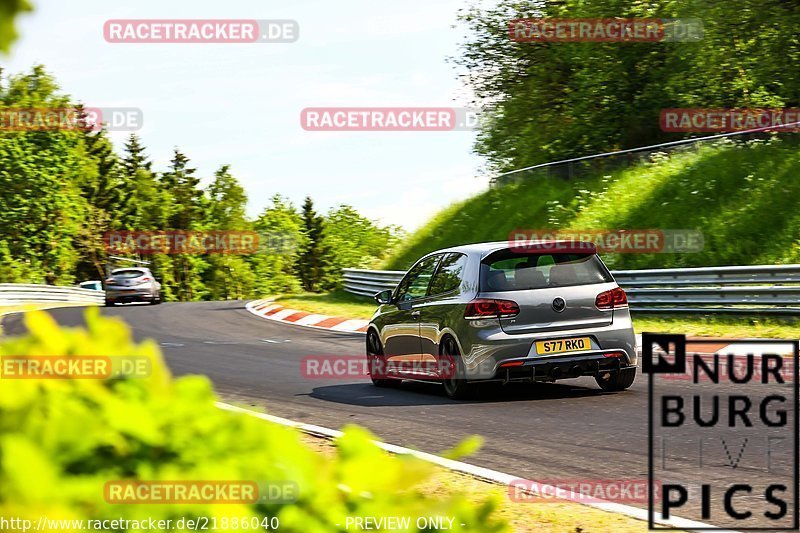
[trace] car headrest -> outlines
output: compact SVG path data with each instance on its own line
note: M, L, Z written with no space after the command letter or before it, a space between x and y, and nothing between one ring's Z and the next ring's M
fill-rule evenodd
M490 272L487 280L488 288L492 291L505 291L509 289L509 284L504 271L500 270Z
M550 268L550 285L557 286L573 285L578 283L578 277L573 265L567 264L556 264Z
M525 262L527 263L520 263L515 266L515 275L514 284L517 289L522 289L541 288L546 286L546 281L543 272L539 270L532 264Z

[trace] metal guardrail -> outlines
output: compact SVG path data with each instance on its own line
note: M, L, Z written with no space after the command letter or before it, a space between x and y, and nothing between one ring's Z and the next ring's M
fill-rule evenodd
M102 305L104 301L104 292L100 291L75 287L57 286L38 284L22 284L0 283L0 305L11 305L35 302L66 302L83 303L89 305Z
M343 276L344 280L343 285L345 291L355 294L372 297L379 292L388 289L393 289L400 281L406 272L404 271L388 271L357 269L343 269Z
M763 314L800 316L800 264L792 265L776 265L741 266L611 271L617 281L626 290L631 310L639 312L658 313L726 313L756 315ZM406 272L400 271L378 271L358 269L344 269L344 288L348 292L365 296L372 296L379 291L394 288Z

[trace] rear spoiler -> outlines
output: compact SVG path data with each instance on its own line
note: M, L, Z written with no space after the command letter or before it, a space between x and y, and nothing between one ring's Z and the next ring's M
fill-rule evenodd
M597 253L597 248L594 243L575 239L568 240L529 240L509 241L507 248L499 248L486 254L485 258L499 251L506 250L510 250L517 253L532 254L536 253L541 254L555 254L576 253L580 254L593 255Z

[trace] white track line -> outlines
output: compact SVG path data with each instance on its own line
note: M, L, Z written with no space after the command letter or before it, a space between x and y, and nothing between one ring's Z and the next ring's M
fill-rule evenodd
M508 486L512 481L521 479L516 476L441 457L436 455L378 441L372 441L380 448L391 453L398 454L410 455L453 471L464 473L483 480ZM326 438L333 439L340 437L343 432L319 426L307 424L246 409L222 402L215 402L218 407L225 410L241 413L285 426L296 428L305 433ZM604 500L584 501L577 498L571 501L606 511L623 515L646 522L648 518L648 510ZM737 533L731 530L723 530L712 525L691 520L675 517L666 520L661 517L660 513L655 513L654 519L657 524L683 529L712 528L721 533ZM550 490L555 493L556 488L539 484L540 490Z

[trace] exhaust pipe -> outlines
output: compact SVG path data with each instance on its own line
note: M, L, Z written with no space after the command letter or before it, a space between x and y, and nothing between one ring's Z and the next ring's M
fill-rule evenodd
M561 377L562 372L560 367L556 366L550 371L550 374L553 379L557 379Z
M583 368L579 365L574 365L570 370L570 375L574 377L578 377L582 375L583 373Z

